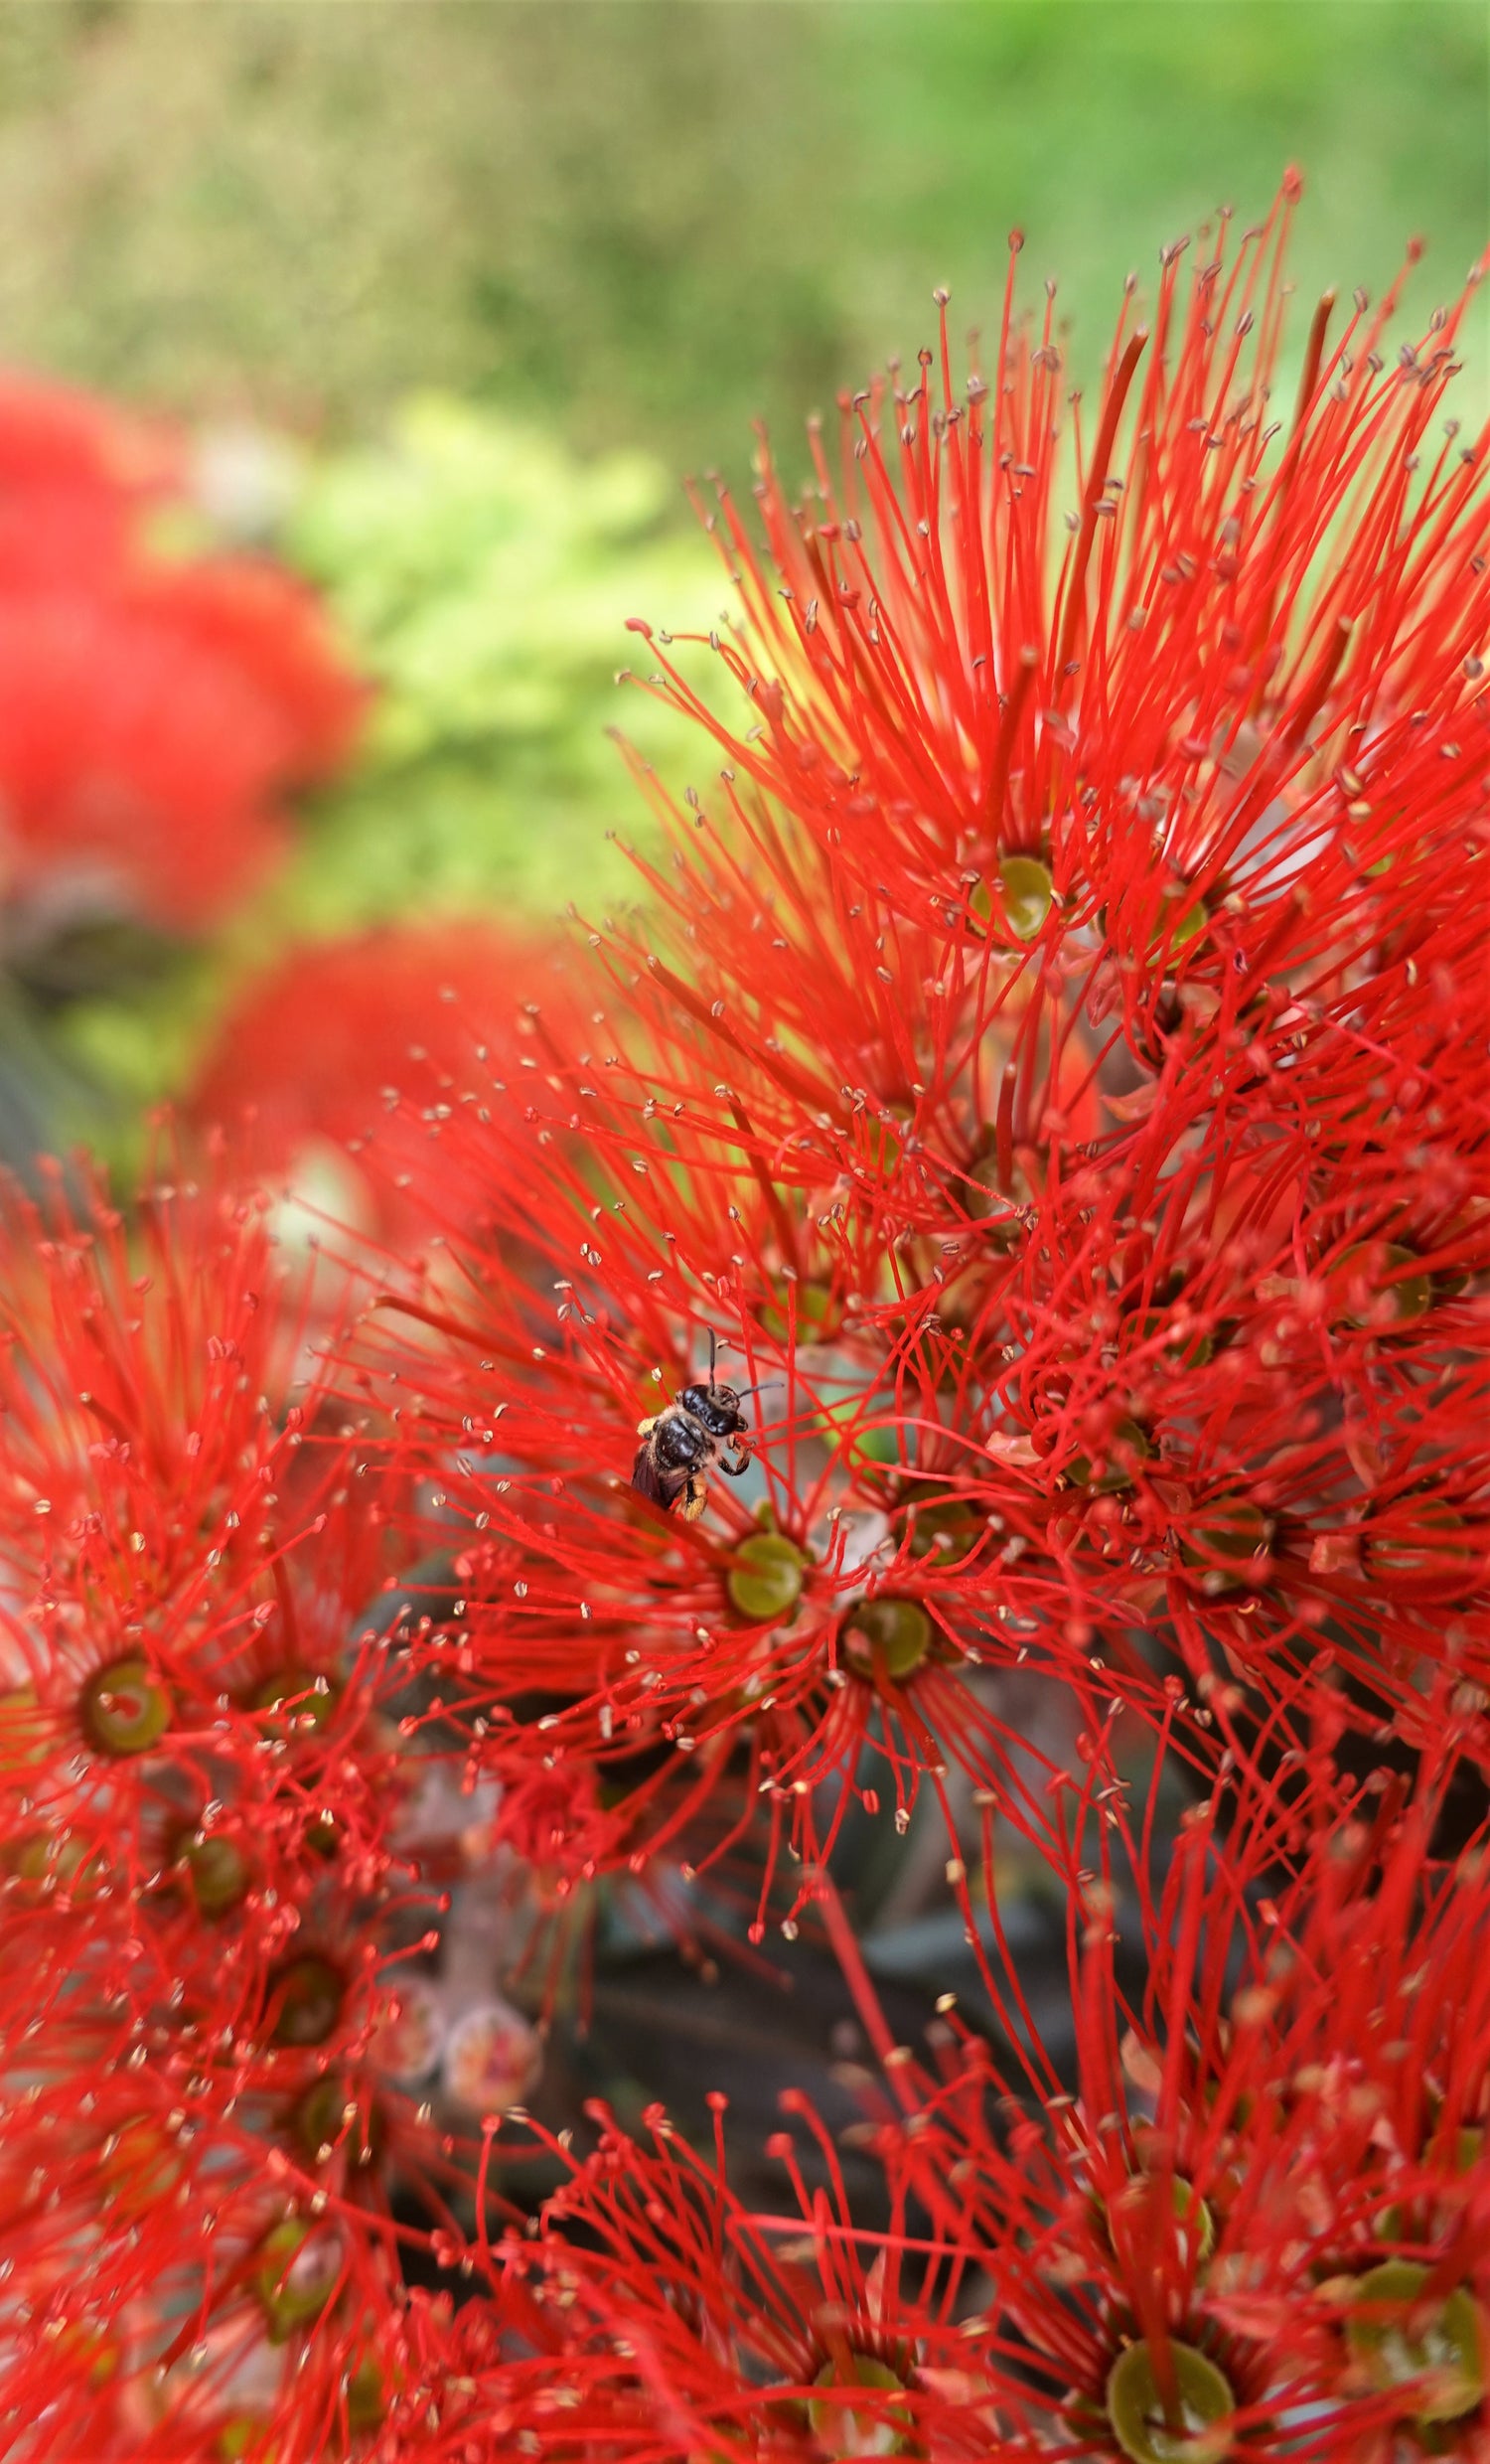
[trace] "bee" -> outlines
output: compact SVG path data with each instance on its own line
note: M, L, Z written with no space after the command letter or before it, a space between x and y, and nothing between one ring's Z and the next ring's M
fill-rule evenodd
M635 1458L631 1484L643 1495L669 1512L676 1510L689 1522L701 1516L707 1498L706 1472L715 1465L732 1479L742 1476L750 1462L745 1437L747 1426L740 1393L716 1380L716 1337L710 1332L709 1382L689 1384L661 1414L641 1421L637 1435L644 1441Z

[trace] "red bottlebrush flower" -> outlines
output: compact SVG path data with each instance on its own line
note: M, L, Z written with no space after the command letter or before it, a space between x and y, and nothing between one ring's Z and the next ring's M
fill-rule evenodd
M862 887L895 873L916 913L966 905L1002 941L1058 939L1076 918L1105 911L1114 955L1182 950L1215 904L1227 906L1238 947L1276 963L1281 893L1295 876L1359 901L1364 847L1377 840L1421 845L1434 823L1420 807L1410 824L1392 784L1401 769L1432 781L1431 814L1461 808L1477 769L1475 667L1487 613L1480 448L1427 442L1450 378L1463 298L1388 368L1381 357L1396 291L1373 310L1362 297L1331 343L1332 293L1313 318L1292 423L1268 418L1285 306L1280 267L1299 185L1290 179L1267 222L1233 245L1227 216L1185 292L1182 246L1166 251L1157 299L1138 325L1130 290L1109 357L1095 429L1062 429L1063 363L1048 305L1042 333L1016 323L1012 270L995 364L956 388L946 333L913 382L844 397L837 473L815 435L813 489L794 507L768 457L756 492L768 546L764 560L726 495L711 521L742 601L737 632L717 653L761 723L739 735L660 656L655 688L708 725L736 773L760 787ZM1286 934L1338 945L1341 919L1319 908L1311 929L1290 918ZM1439 753L1462 715L1471 742ZM963 872L978 874L980 897L957 894Z
M538 2395L493 2375L490 2401L511 2406L509 2436L522 2420L525 2452L557 2458L600 2452L630 2464L681 2454L811 2461L912 2452L956 2459L1032 2457L995 2400L968 2372L958 2320L968 2286L962 2251L915 2233L897 2196L887 2231L866 2234L851 2222L833 2143L802 2099L787 2100L808 2129L810 2182L796 2141L784 2131L769 2146L787 2168L794 2195L788 2215L756 2216L731 2191L724 2172L723 2097L714 2097L715 2145L709 2156L691 2148L656 2108L645 2116L649 2139L629 2136L599 2107L600 2143L548 2204L538 2243L505 2250L506 2263L529 2276L529 2300L563 2335L568 2349Z
M53 594L0 599L0 775L6 803L5 893L35 934L91 913L125 911L176 929L200 925L268 868L285 844L270 792L276 776L279 723L253 687L227 663L191 645L176 628L106 599Z
M772 579L725 509L746 613L720 654L754 712L737 740L670 663L656 689L696 708L728 755L718 794L663 805L677 862L650 872L651 919L596 923L596 996L528 1006L530 1032L487 1041L479 983L358 1154L424 1234L336 1348L345 1422L317 1372L294 1430L246 1213L194 1278L163 1250L148 1294L116 1239L91 1263L58 1230L17 1282L47 1293L54 1333L19 1324L0 1540L12 1559L10 1770L52 1824L24 1843L4 1895L7 2091L46 2141L12 2194L28 2394L54 2343L78 2388L100 2357L71 2342L74 2310L176 2376L159 2440L355 2441L350 2396L403 2237L470 2273L469 2322L417 2303L389 2339L375 2440L570 2463L866 2455L1350 2459L1485 2445L1487 2012L1481 1987L1490 1470L1483 1446L1487 1085L1480 1043L1490 535L1481 450L1431 444L1458 309L1389 370L1365 305L1333 351L1316 316L1293 422L1269 422L1291 187L1262 231L1163 277L1147 336L1119 328L1094 428L1063 461L1056 345L1005 320L994 370L956 399L949 372L845 406L849 449L798 519L762 474ZM524 1893L523 1919L629 1870L669 1907L668 1860L712 1878L696 1908L821 1915L889 2078L871 2137L889 2187L888 2229L854 2218L831 2139L813 2124L785 2217L747 2209L713 2160L668 2135L534 2136L568 2180L534 2231L493 2237L497 2124L538 2070L538 2039L491 1975L494 1900ZM827 1866L856 1807L908 1822L929 1787L949 1823L944 1890L986 2001L987 2045L950 2017L932 2063L890 2043ZM128 2228L83 2216L118 2148L164 2241L152 2128L182 2110L246 2160L221 2268L204 2221L161 2304ZM1069 2076L999 1900L999 1823L1028 1837L1067 1892L1076 2045ZM489 1964L472 1994L402 1960L456 1956L466 1917ZM1032 1742L1004 1674L1023 1662L1051 1702ZM56 2237L93 2264L87 2305L64 2290ZM1141 1817L1124 1799L1153 1737Z
M1099 1728L1076 1579L1037 1548L1044 1514L1021 1461L943 1417L942 1381L958 1400L957 1352L924 1329L924 1305L836 1327L799 1325L797 1286L785 1285L786 1322L747 1332L746 1385L775 1379L746 1503L711 1473L709 1515L691 1523L627 1491L639 1406L649 1417L702 1370L708 1344L694 1321L692 1368L674 1349L700 1257L718 1253L701 1223L715 1186L657 1174L590 1238L605 1146L544 1145L492 1087L476 1145L497 1166L471 1206L508 1239L475 1251L452 1230L442 1280L424 1299L386 1297L430 1337L418 1347L367 1355L358 1376L435 1481L414 1553L433 1551L436 1623L412 1648L437 1688L431 1721L462 1720L472 1763L503 1785L496 1834L562 1879L645 1860L706 1814L712 1841L687 1847L691 1863L714 1863L744 1834L764 1796L774 1831L808 1854L824 1847L856 1794L873 1811L891 1790L901 1826L919 1785L957 1762L1024 1827L1043 1833L1038 1762L968 1675L1042 1650L1068 1677L1072 1727ZM541 1342L532 1283L553 1264L573 1270L557 1280L558 1340ZM456 1223L470 1195L459 1168L471 1152L458 1111L443 1139ZM771 1209L725 1208L728 1237L756 1247L772 1237ZM700 1270L718 1313L736 1309L731 1273ZM567 1231L555 1203L562 1187L580 1226ZM883 1759L872 1778L861 1766L866 1745Z
M192 2457L269 2451L306 2462L377 2429L389 2407L400 2375L399 2244L415 2237L388 2216L386 2183L414 2151L415 2178L428 2167L427 2138L381 2084L331 2067L309 2076L301 2054L299 2090L268 2079L269 2064L210 2053L174 2020L169 2048L135 2070L99 2030L87 2069L31 2082L32 2093L7 2098L6 2226L0 2233L8 2294L2 2417L11 2454Z
M1479 2455L1484 2433L1488 2190L1481 2145L1490 2107L1490 2013L1477 1946L1487 1918L1478 1857L1449 1868L1428 1847L1459 1743L1453 1722L1413 1802L1373 1789L1345 1817L1322 1806L1305 1837L1271 1790L1247 1784L1197 1809L1162 1877L1147 1872L1152 1806L1131 1832L1118 1788L1086 1795L1073 1826L1069 1873L1080 2070L1073 2093L1001 2077L985 2046L968 2040L961 2071L949 2053L939 2082L906 2057L895 2079L916 2125L882 2133L886 2159L985 2286L978 2315L964 2322L968 2368L1070 2449L1157 2462L1183 2429L1199 2454L1377 2460L1416 2425L1434 2451ZM1140 1999L1130 2003L1118 1975L1136 1947L1147 1975Z
M491 2005L419 2034L416 1970L439 1947L441 1825L396 1728L408 1679L389 1546L396 1495L328 1392L306 1267L276 1250L265 1200L192 1184L148 1187L130 1227L96 1190L86 1204L12 1202L5 1219L0 1408L0 1544L7 1570L0 1718L0 2279L7 2287L0 2353L1 2443L21 2454L193 2456L263 2450L307 2460L373 2433L400 2401L401 2253L454 2266L466 2244L479 2152L471 2108L513 2102L527 2077L500 2077L525 2032L512 2013L499 2046Z
M147 1998L209 1988L224 2021L256 2002L289 1934L329 1889L381 1890L391 1868L387 1832L404 1791L385 1706L401 1678L373 1608L388 1567L389 1511L352 1425L330 1415L324 1368L305 1355L305 1276L277 1260L262 1204L210 1190L156 1189L143 1201L136 1245L101 1197L74 1215L59 1194L45 1210L16 1202L7 1223L0 1430L0 1531L9 1595L0 1616L0 1751L5 1772L3 1933L11 1977L28 1976L31 1999L0 2007L0 2037L33 2020L44 1996L66 1995L77 1947L128 1929L131 1990Z
M331 747L349 740L356 696L327 642L312 635L300 593L254 582L260 637L276 594L278 631L300 637L274 653L240 627L236 643L212 609L206 624L164 579L142 594L42 591L0 594L0 778L6 803L6 896L30 910L33 931L50 918L120 905L168 928L188 929L213 918L268 866L284 846L281 801L286 788L331 766Z
M453 1087L473 1067L478 1046L509 1055L516 1070L525 1054L545 1061L544 1037L572 1003L555 954L483 922L444 922L421 927L381 929L350 940L302 947L248 986L232 1005L203 1066L190 1106L197 1121L232 1125L235 1146L269 1175L287 1174L311 1198L325 1181L332 1211L404 1237L417 1227L413 1198L400 1195L429 1140L426 1122L410 1122L409 1152L396 1166L385 1156L375 1181L358 1169L357 1153L402 1092L435 1120Z
M1318 318L1298 417L1285 435L1266 422L1290 190L1264 230L1198 266L1186 300L1170 255L1147 344L1118 333L1054 602L1044 551L1065 481L1054 443L1058 354L1006 323L994 377L956 402L950 376L849 405L844 471L791 519L769 467L760 491L780 602L731 513L724 517L746 612L723 659L761 716L738 742L666 663L660 690L698 712L730 755L715 806L663 807L677 844L647 926L596 930L610 995L585 1037L527 1076L468 1066L426 1129L422 1183L449 1250L411 1306L439 1336L397 1364L402 1434L445 1497L426 1536L451 1553L463 1608L439 1654L530 1850L557 1813L578 1871L675 1835L731 1765L812 1849L828 1774L849 1771L873 1728L903 1774L961 1758L979 1785L1011 1797L1007 1745L971 1671L1028 1653L1073 1686L1089 1750L1112 1698L1152 1719L1180 1669L1200 1699L1195 1750L1245 1751L1256 1718L1414 1726L1416 1685L1444 1664L1481 1683L1488 1463L1481 1386L1488 1081L1463 1030L1486 987L1476 871L1456 897L1445 850L1484 841L1480 668L1490 531L1478 449L1405 472L1448 384L1455 309L1389 372L1364 307L1328 357ZM712 1330L766 1423L752 1494L709 1472L702 1521L663 1520L625 1496L630 1431L696 1375ZM624 1821L605 1803L604 1765L631 1763ZM533 1287L556 1288L555 1341Z

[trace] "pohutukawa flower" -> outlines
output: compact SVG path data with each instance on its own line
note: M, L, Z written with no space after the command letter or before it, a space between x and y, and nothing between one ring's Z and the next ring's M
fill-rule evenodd
M1080 2060L1076 2089L1035 2100L970 2042L964 2076L899 2071L898 2090L921 2114L916 2130L885 2139L946 2237L973 2247L990 2288L982 2316L964 2330L992 2377L1040 2389L1075 2436L1110 2442L1139 2464L1181 2453L1264 2454L1376 2459L1393 2429L1426 2431L1436 2451L1478 2453L1486 2330L1484 2123L1490 2110L1490 2012L1472 1945L1485 1921L1478 1871L1435 1864L1428 1845L1455 1757L1440 1745L1414 1800L1371 1789L1345 1819L1318 1823L1293 1861L1288 1815L1269 1791L1244 1789L1221 1838L1216 1800L1196 1813L1159 1885L1116 1790L1089 1797L1073 1833L1071 1882ZM1141 2008L1129 2007L1118 1980L1118 1945L1134 1914L1147 1981Z
M370 1609L391 1564L388 1504L354 1424L331 1401L325 1364L309 1356L308 1274L275 1249L264 1203L193 1185L155 1188L139 1205L135 1240L100 1191L75 1215L57 1191L44 1210L17 1202L11 1211L3 1293L5 1459L0 1523L9 1597L0 1615L0 1742L8 1783L3 1842L18 1922L61 1895L144 1897L169 1964L199 1923L293 1901L332 1864L374 1881L386 1864L387 1803L375 1790L394 1759L377 1704L389 1692L386 1646Z
M1229 1671L1278 1705L1318 1678L1353 1717L1402 1718L1417 1675L1449 1659L1480 1680L1469 1610L1487 1573L1480 1293L1486 1270L1486 1072L1464 1030L1485 997L1482 639L1490 625L1490 524L1479 448L1425 442L1451 378L1458 303L1389 368L1379 347L1395 302L1313 319L1293 417L1271 417L1291 183L1266 225L1194 269L1170 252L1148 329L1123 310L1090 442L1063 458L1058 351L1006 315L995 366L957 398L946 345L913 385L847 403L841 478L825 465L795 515L769 463L759 490L769 560L722 515L744 612L718 655L760 718L738 737L666 659L656 688L694 711L730 756L716 800L674 807L675 874L649 873L651 920L594 932L613 990L591 1041L524 1085L469 1079L438 1132L439 1170L508 1242L455 1251L479 1376L451 1369L428 1428L483 1423L488 1388L513 1406L501 1463L572 1480L576 1446L623 1471L611 1393L649 1357L680 1385L711 1327L754 1377L779 1373L785 1473L767 1472L773 1528L752 1540L721 1499L705 1523L770 1563L781 1595L821 1584L821 1517L873 1505L895 1529L912 1505L1009 1535L972 1556L966 1594L1032 1621L1062 1667L1094 1645L1105 1685L1149 1713L1155 1697L1130 1636L1161 1612L1161 1640L1229 1720ZM558 1615L579 1667L554 1687L587 1695L572 1582L554 1595L524 1562L504 1628ZM670 1688L718 1699L695 1654L636 1642L635 1687ZM532 1343L532 1268L555 1270L563 1344ZM803 1445L803 1415L844 1433L824 1479ZM1065 555L1046 553L1065 489L1074 503ZM921 1595L892 1554L875 1588ZM1468 885L1450 889L1445 850L1465 846ZM599 1376L582 1398L567 1363L586 1352Z
M335 2012L303 1982L289 1977L257 2029L204 2029L188 2005L126 2020L128 1970L113 2001L79 2011L88 1977L74 1970L71 2006L53 2014L29 2079L5 2087L6 2213L0 2247L9 2297L2 2399L25 2454L27 2432L45 2423L54 2451L108 2455L233 2452L228 2440L271 2439L279 2453L313 2459L331 2438L378 2428L398 2380L399 2251L430 2246L431 2233L394 2220L391 2193L416 2186L451 2262L462 2245L461 2226L445 2199L473 2174L476 2150L452 2163L407 2098L364 2054L376 2006L353 1987ZM349 1930L349 1970L363 1956Z
M708 2155L690 2147L656 2107L645 2116L648 2138L629 2136L600 2108L598 2147L550 2201L537 2246L504 2254L524 2273L537 2314L562 2320L568 2347L561 2383L566 2394L545 2434L530 2395L524 2413L536 2453L577 2453L585 2436L619 2459L694 2451L743 2460L766 2455L810 2460L925 2453L956 2459L1029 2455L987 2382L969 2367L958 2320L967 2286L964 2251L914 2231L896 2194L887 2231L864 2234L853 2226L832 2141L804 2100L788 2098L806 2139L781 2131L769 2145L792 2185L784 2215L753 2214L728 2186L723 2143L724 2097L714 2097L715 2146ZM503 2402L503 2373L492 2373L490 2401Z
M1046 1652L1067 1671L1076 1716L1101 1725L1077 1617L1081 1572L1033 1551L1050 1511L1020 1461L956 1427L962 1377L955 1348L894 1308L795 1348L797 1292L751 1342L742 1379L785 1398L779 1415L763 1393L753 1500L740 1504L719 1478L706 1517L691 1525L627 1491L639 1409L689 1383L684 1361L651 1384L643 1363L676 1357L677 1286L690 1306L684 1267L645 1193L593 1239L589 1207L577 1237L552 1216L561 1188L573 1210L586 1186L577 1163L554 1162L546 1217L541 1186L521 1177L526 1141L500 1135L495 1112L482 1143L509 1160L482 1209L488 1220L574 1273L558 1279L559 1341L541 1343L529 1285L498 1246L481 1264L452 1233L446 1255L455 1274L427 1300L390 1296L384 1325L408 1316L441 1338L442 1348L397 1346L391 1384L377 1349L362 1370L362 1391L387 1411L440 1480L418 1545L444 1544L437 1594L454 1603L410 1648L434 1685L428 1723L462 1722L471 1768L504 1783L497 1832L534 1862L576 1876L648 1858L708 1814L713 1837L687 1849L697 1866L726 1853L768 1799L775 1834L816 1855L858 1793L905 1816L919 1785L955 1761L1020 1824L1039 1833L1046 1822L1024 1745L966 1673L1027 1655L1045 1617L1059 1620ZM605 1325L624 1294L630 1360ZM734 1237L759 1240L764 1209L753 1227L736 1207ZM702 1274L722 1313L732 1279ZM881 1769L864 1777L864 1745L877 1745ZM603 1268L610 1298L590 1306ZM707 1200L700 1166L692 1205Z

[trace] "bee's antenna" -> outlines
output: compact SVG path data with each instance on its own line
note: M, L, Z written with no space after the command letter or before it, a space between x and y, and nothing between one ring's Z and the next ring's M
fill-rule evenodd
M716 1385L716 1367L717 1339L715 1330L710 1326L709 1333L710 1354L709 1365L709 1387L712 1394Z

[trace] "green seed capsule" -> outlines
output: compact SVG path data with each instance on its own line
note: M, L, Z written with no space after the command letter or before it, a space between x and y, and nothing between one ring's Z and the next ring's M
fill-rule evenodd
M168 1729L174 1707L170 1693L143 1657L134 1656L116 1661L94 1672L84 1687L79 1702L79 1714L84 1733L98 1751L122 1758L147 1752Z
M1166 913L1161 933L1166 933L1171 950L1178 950L1195 938L1204 928L1209 918L1204 901L1198 900L1184 906L1177 899ZM1175 916L1171 924L1169 916Z
M726 1577L726 1588L732 1607L751 1621L784 1621L792 1616L803 1591L808 1560L787 1538L777 1533L759 1532L742 1541Z
M185 1867L191 1895L199 1914L210 1919L226 1915L242 1901L249 1887L250 1871L246 1858L231 1837L188 1832L177 1847L177 1861Z
M1208 2205L1182 2176L1171 2177L1169 2188L1174 2217L1197 2264L1203 2264L1211 2255L1215 2242L1214 2222ZM1119 2190L1112 2206L1120 2213L1131 2208L1136 2223L1140 2213L1156 2187L1149 2177L1139 2176ZM1111 2207L1102 2219L1110 2245L1115 2246Z
M335 2291L341 2270L341 2252L336 2236L323 2230L315 2231L301 2219L286 2218L265 2236L253 2285L267 2317L269 2342L282 2343L297 2329L311 2324L326 2309Z
M34 1686L24 1685L0 1693L0 1774L18 1774L28 1767L45 1761L49 1751L49 1720Z
M1011 854L1001 859L998 869L1004 915L1011 932L1021 941L1032 941L1042 929L1054 898L1053 880L1047 865L1037 857L1021 854Z
M1346 2340L1376 2386L1386 2390L1420 2380L1414 2418L1422 2424L1457 2419L1477 2406L1485 2389L1484 2323L1478 2303L1463 2286L1425 2304L1421 2299L1431 2271L1417 2261L1390 2260L1368 2271L1355 2283L1356 2305L1346 2320Z
M122 2346L79 2319L69 2323L51 2346L56 2365L72 2372L81 2370L94 2389L103 2387L117 2374L122 2354Z
M261 2416L237 2412L229 2417L219 2432L215 2444L215 2452L224 2464L240 2464L265 2434L268 2424Z
M373 2430L380 2424L386 2412L387 2398L383 2373L375 2358L369 2353L345 2382L345 2398L349 2428L355 2432Z
M926 1659L935 1631L925 1610L914 1600L881 1595L858 1604L843 1634L843 1653L850 1666L866 1677L881 1676L897 1683L914 1673Z
M340 1690L312 1669L290 1663L266 1677L251 1695L249 1708L258 1711L271 1711L287 1705L284 1721L271 1724L273 1733L290 1732L309 1735L323 1730L331 1719Z
M1162 1338L1165 1350L1177 1365L1188 1368L1206 1365L1213 1357L1215 1346L1213 1335L1205 1328L1173 1329L1168 1314L1154 1311L1136 1315L1131 1322L1133 1343L1146 1345L1156 1338Z
M904 1150L899 1126L893 1121L865 1120L862 1126L862 1169L879 1180L889 1180L899 1168Z
M1403 1500L1379 1528L1369 1522L1364 1528L1361 1541L1362 1565L1371 1578L1389 1587L1425 1588L1437 1599L1465 1598L1477 1590L1486 1561L1485 1534L1473 1531L1456 1511L1443 1500L1424 1495Z
M812 2399L807 2407L812 2430L830 2458L857 2458L904 2453L913 2427L909 2414L890 2408L859 2414L846 2402ZM820 2388L860 2387L903 2392L905 2383L890 2367L866 2355L850 2356L851 2377L845 2380L836 2361L828 2361L819 2372L814 2384Z
M374 2161L381 2148L383 2133L377 2105L350 2099L357 2106L349 2119L346 2086L341 2077L332 2074L314 2081L294 2107L292 2125L294 2135L313 2163L324 2161L324 2153L342 2147L351 2165L364 2166Z
M1407 1271L1418 1265L1415 1252L1399 1243L1375 1239L1352 1247L1339 1259L1330 1279L1340 1297L1339 1313L1355 1326L1408 1324L1424 1314L1432 1301L1432 1279L1427 1273Z
M89 1850L84 1841L70 1833L64 1834L41 1827L20 1835L5 1851L5 1866L25 1883L37 1886L41 1897L64 1892L74 1900L92 1895L104 1886L108 1878L107 1854L97 1849Z
M1111 1493L1132 1486L1137 1469L1149 1457L1151 1449L1144 1431L1131 1419L1121 1419L1115 1424L1102 1469L1095 1477L1091 1460L1085 1456L1077 1456L1066 1466L1067 1476L1078 1486L1102 1493Z
M981 1535L984 1525L976 1513L960 1500L953 1499L937 1503L918 1504L911 1509L908 1526L911 1553L917 1560L934 1554L942 1564L958 1563L969 1554Z
M799 1343L806 1344L821 1341L832 1328L835 1312L830 1289L823 1285L808 1282L796 1284L795 1293L795 1309L789 1307L789 1287L781 1283L775 1287L776 1296L764 1306L760 1315L763 1329L776 1340L786 1340L794 1315Z
M122 2124L99 2154L99 2175L103 2195L123 2216L141 2217L160 2207L174 2194L184 2175L183 2161L173 2141L155 2120L143 2115Z
M334 2031L342 2006L344 1992L343 1979L327 1961L312 1953L288 1962L270 1979L270 1997L277 2014L273 2027L273 2042L284 2047L311 2047L323 2043Z
M1193 2346L1173 2340L1167 2347L1178 2397L1177 2420L1168 2420L1148 2344L1141 2341L1127 2348L1114 2365L1107 2382L1107 2414L1118 2444L1133 2464L1213 2464L1228 2453L1232 2441L1227 2423L1236 2406L1231 2385L1214 2363Z
M1271 1529L1270 1521L1252 1500L1240 1495L1209 1499L1188 1524L1179 1546L1184 1564L1202 1573L1202 1588L1209 1592L1239 1588L1250 1580L1252 1564L1266 1548Z

